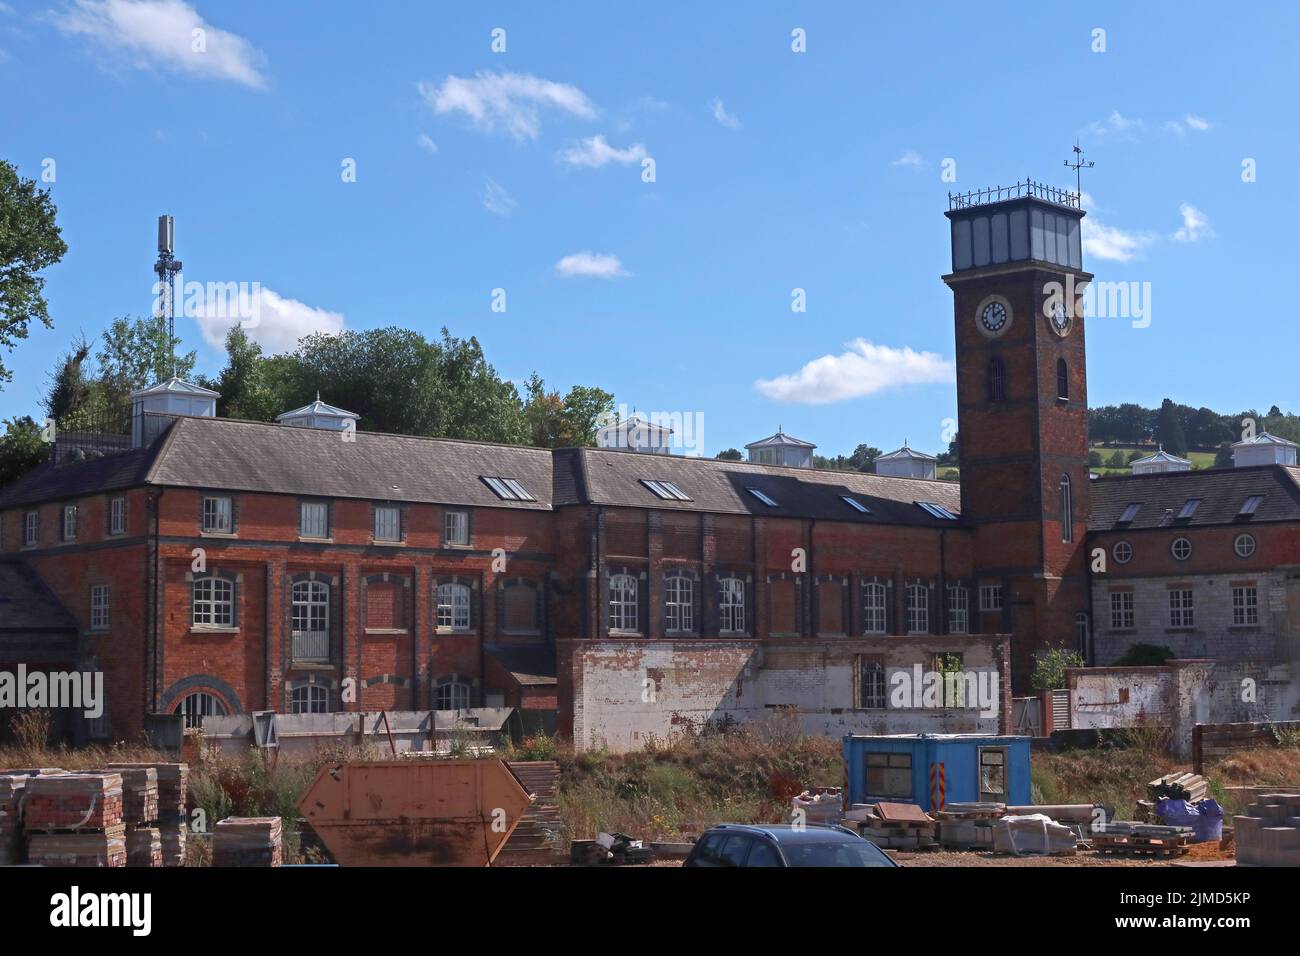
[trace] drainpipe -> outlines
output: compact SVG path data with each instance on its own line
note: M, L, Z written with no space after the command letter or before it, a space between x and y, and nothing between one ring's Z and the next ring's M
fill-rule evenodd
M146 567L146 607L151 608L149 631L152 637L152 648L146 647L145 651L146 665L152 673L152 700L146 700L146 714L158 706L160 692L159 641L165 637L165 626L160 629L159 623L162 612L162 604L158 594L160 559L160 533L161 501L165 488L158 488L156 494L152 495L154 552L152 569Z

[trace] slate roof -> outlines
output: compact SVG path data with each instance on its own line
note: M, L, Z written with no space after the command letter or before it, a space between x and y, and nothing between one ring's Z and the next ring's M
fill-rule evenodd
M1300 520L1300 468L1266 465L1240 468L1229 468L1100 478L1090 483L1091 505L1089 528L1093 531L1154 528L1194 527L1231 524L1246 525L1273 521ZM1263 500L1252 517L1238 517L1242 505L1251 495L1263 495ZM1200 498L1201 504L1189 519L1176 519L1177 515L1189 498ZM1121 524L1119 520L1129 503L1139 503L1143 506L1132 522Z
M953 527L955 523L931 516L913 503L917 500L938 503L957 515L960 511L960 486L953 482L882 476L872 474L777 466L681 456L652 456L615 449L561 449L556 456L576 459L563 465L557 460L556 472L574 476L564 485L573 498L557 498L556 504L591 504L684 511L813 518L868 523ZM691 501L662 500L642 483L642 479L672 481ZM871 509L871 514L862 514L840 499L841 494L853 497ZM777 507L768 506L748 492L753 487L777 502Z
M24 562L13 560L0 560L0 661L33 663L76 662L78 623L59 600Z
M109 455L83 462L72 462L56 466L51 462L44 463L0 491L0 509L44 501L75 498L80 496L137 486L144 483L159 446L155 446Z
M786 446L804 448L816 448L816 444L790 436L780 430L772 436L744 445L747 449Z

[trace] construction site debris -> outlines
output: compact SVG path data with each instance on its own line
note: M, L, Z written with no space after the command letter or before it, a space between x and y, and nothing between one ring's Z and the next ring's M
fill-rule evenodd
M1167 774L1152 781L1147 785L1148 799L1153 802L1163 799L1185 800L1194 803L1204 800L1208 794L1208 784L1203 776L1187 771L1181 771Z
M1195 803L1180 799L1167 798L1156 801L1153 811L1158 822L1168 826L1187 827L1193 829L1193 843L1216 841L1221 838L1223 825L1223 809L1212 797Z
M1300 866L1300 793L1273 793L1261 795L1258 802L1249 806L1246 814L1233 817L1233 834L1236 844L1236 858L1238 865L1284 866L1289 867Z
M791 823L801 822L809 824L832 825L840 823L844 818L843 801L843 791L839 788L809 788L791 799Z
M576 840L572 842L570 854L572 862L581 865L594 865L601 864L618 865L639 864L652 862L656 857L653 847L622 833L611 833L600 832L594 840Z
M1191 827L1152 824L1135 821L1111 821L1089 833L1088 842L1090 848L1102 854L1130 854L1168 858L1184 855L1193 841L1194 831Z
M875 805L875 811L852 823L856 825L860 835L883 849L908 850L929 850L938 845L935 821L917 805L891 802L882 802Z
M213 866L264 866L277 867L281 865L281 817L230 817L218 822L215 828L213 847Z
M1005 816L992 824L994 852L1016 855L1038 855L1069 856L1075 854L1077 839L1075 832L1070 828L1054 822L1045 814L1014 815Z

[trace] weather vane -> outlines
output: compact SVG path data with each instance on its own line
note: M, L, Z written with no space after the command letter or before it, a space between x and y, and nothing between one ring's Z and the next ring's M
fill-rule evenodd
M1073 151L1076 155L1076 159L1073 163L1067 159L1063 162L1066 167L1074 169L1076 173L1076 191L1081 203L1082 198L1081 183L1081 168L1091 168L1095 166L1095 161L1084 161L1084 153L1076 138L1076 143L1073 147Z

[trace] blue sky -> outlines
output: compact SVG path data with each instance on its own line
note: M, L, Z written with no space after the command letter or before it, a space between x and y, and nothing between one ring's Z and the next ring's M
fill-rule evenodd
M79 330L93 337L115 316L150 312L156 215L174 214L185 281L260 283L260 338L273 350L306 331L397 325L478 337L501 374L520 381L535 369L553 386L600 385L639 410L703 415L705 454L785 430L835 455L860 443L940 450L945 419L955 416L951 298L939 277L949 269L945 194L1031 177L1072 186L1063 164L1077 135L1097 166L1083 180L1091 211L1084 263L1102 280L1150 283L1150 326L1100 317L1088 323L1090 403L1179 401L1229 411L1292 401L1294 306L1286 290L1296 198L1284 179L1299 150L1294 120L1296 7L1266 3L1228 13L1207 4L677 4L266 3L163 0L3 0L0 20L0 155L34 178L54 159L52 190L70 253L47 275L53 330L38 329L6 359L16 376L0 394L0 416L34 412L55 358ZM209 374L222 367L218 321L183 315L177 328ZM793 289L806 290L806 313L791 311ZM806 30L806 53L791 51L794 29ZM505 53L492 52L493 29L505 30ZM506 312L491 311L496 288L506 290ZM655 182L643 182L642 158L654 159ZM1254 160L1257 180L1243 183L1242 161ZM956 183L942 181L944 160L955 161ZM204 30L205 51L192 51L193 29ZM356 182L341 176L346 159L356 160Z

